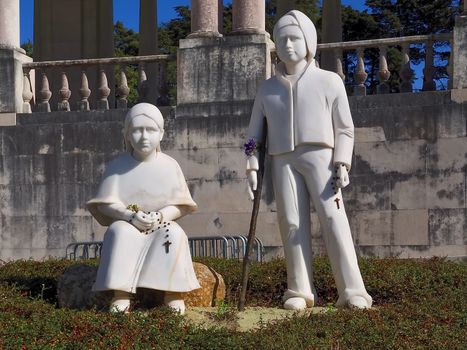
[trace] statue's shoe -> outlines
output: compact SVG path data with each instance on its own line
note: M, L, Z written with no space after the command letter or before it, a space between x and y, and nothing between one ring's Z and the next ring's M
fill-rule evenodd
M184 300L179 297L181 297L181 293L166 292L165 296L164 297L164 304L171 308L175 311L182 315L185 313L185 305Z
M132 296L132 294L124 291L115 290L114 293L113 298L110 305L109 311L115 313L121 312L125 313L129 313L130 311Z
M367 302L363 297L359 296L354 296L350 298L349 299L347 303L349 308L362 309L370 308L369 307Z
M113 298L110 305L109 311L113 313L117 313L121 312L125 313L129 313L131 305L131 300L127 298Z
M283 307L288 310L303 310L307 308L306 302L304 298L298 297L291 297L285 301Z

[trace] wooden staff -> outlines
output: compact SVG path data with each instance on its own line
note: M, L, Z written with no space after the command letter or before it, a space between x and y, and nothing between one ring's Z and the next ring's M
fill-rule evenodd
M249 266L249 255L253 248L253 244L255 239L257 216L258 216L261 197L262 186L264 171L265 154L267 134L267 123L264 117L263 134L263 138L259 149L258 156L259 168L257 172L257 189L253 191L254 197L253 208L250 223L247 246L243 260L242 279L242 286L238 306L239 312L244 310L248 280Z

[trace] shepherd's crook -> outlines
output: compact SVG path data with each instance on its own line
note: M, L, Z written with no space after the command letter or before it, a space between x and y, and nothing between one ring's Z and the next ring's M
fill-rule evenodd
M267 135L267 124L266 119L264 119L263 132L263 139L260 145L259 154L259 168L257 174L257 188L254 192L254 200L251 218L247 244L245 254L243 259L242 280L242 285L241 292L238 304L238 311L243 311L244 310L248 280L249 266L249 256L252 249L255 238L257 217L258 215L261 197L262 186L264 171L265 154Z

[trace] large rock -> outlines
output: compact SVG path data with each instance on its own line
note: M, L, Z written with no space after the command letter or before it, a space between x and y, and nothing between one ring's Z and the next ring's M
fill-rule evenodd
M69 267L59 279L57 287L57 295L59 306L62 307L83 310L95 307L99 310L107 310L109 306L112 296L112 292L94 292L91 290L97 274L97 267L82 264L78 264ZM193 263L195 272L201 287L201 288L184 294L184 299L187 307L210 306L215 306L216 301L225 299L225 284L222 276L212 269L200 263ZM137 308L150 308L155 306L162 305L164 292L148 289L138 288L135 304Z

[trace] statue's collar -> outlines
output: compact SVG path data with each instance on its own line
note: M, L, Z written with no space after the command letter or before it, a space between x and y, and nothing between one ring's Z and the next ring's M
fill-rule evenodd
M276 67L276 74L275 74L278 79L289 84L289 80L286 77L286 70L284 62L280 62ZM316 65L315 59L311 59L307 64L301 73L297 81L299 81L305 73L308 73L312 71L317 68Z

